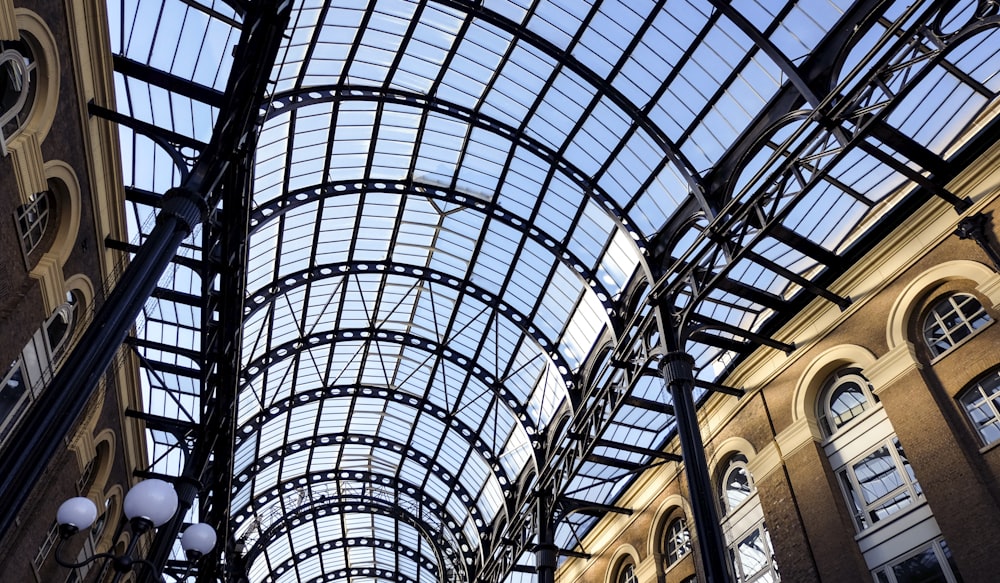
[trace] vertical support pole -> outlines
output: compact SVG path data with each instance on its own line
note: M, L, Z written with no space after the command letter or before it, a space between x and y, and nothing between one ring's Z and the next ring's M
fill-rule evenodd
M90 325L12 437L0 462L0 498L7 508L0 515L0 535L6 532L51 459L89 401L95 388L182 241L202 219L206 203L200 195L188 189L174 188L167 192L155 226Z
M555 531L553 516L553 499L550 487L538 493L536 504L536 514L538 543L535 550L536 560L537 579L538 583L554 583L557 560L557 547L554 541Z
M697 540L707 583L727 583L731 581L726 558L727 548L722 534L715 502L715 495L709 472L692 393L693 385L693 358L683 351L671 351L661 361L661 371L673 401L686 476L689 486L693 517L697 533Z

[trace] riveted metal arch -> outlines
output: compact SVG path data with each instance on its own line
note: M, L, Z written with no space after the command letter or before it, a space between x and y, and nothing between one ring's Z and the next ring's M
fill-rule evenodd
M447 508L426 493L420 486L393 476L372 472L353 470L332 470L325 472L315 472L298 475L292 478L278 482L265 492L257 494L248 505L240 508L233 508L231 514L233 524L238 525L252 519L257 509L301 488L338 483L360 483L375 487L383 487L394 491L397 503L388 507L394 508L399 506L398 501L401 492L420 503L421 507L434 514L454 537L462 548L476 549L476 545L472 545L465 535L461 525L462 517L452 516ZM333 498L338 504L350 499L346 495ZM448 519L443 521L441 514ZM425 521L418 521L421 525ZM378 499L373 500L384 503ZM235 493L238 487L234 487Z
M365 496L344 496L327 498L302 506L282 515L262 533L260 537L247 549L244 558L249 562L255 561L275 538L301 525L310 523L318 517L358 513L376 514L389 517L412 526L422 533L427 532L427 525L419 518L404 508L379 499ZM343 547L336 545L334 541L325 541L325 543L300 552L286 561L286 567L291 568L303 552L310 556ZM374 545L362 543L355 543L366 546L394 548L405 550L415 550L397 541L382 540L383 544ZM425 559L421 565L436 572L439 566ZM442 554L455 554L459 549L453 549L451 553L446 553L446 549L439 549ZM336 539L343 542L354 541L355 536L348 539ZM428 537L432 546L438 546L432 537ZM281 574L278 567L272 567L273 572ZM373 540L369 537L364 537L368 541Z
M361 445L392 450L399 453L404 453L406 458L414 461L449 485L474 519L478 519L481 524L477 525L481 538L489 535L484 520L475 504L475 499L461 482L432 458L434 457L414 448L408 444L380 437L376 438L368 435L347 432L320 434L285 443L280 447L270 450L259 452L259 460L234 477L234 483L250 484L255 476L277 463L281 463L287 456L316 447L344 445Z
M488 291L473 283L434 269L389 261L356 261L313 266L281 277L278 281L266 285L260 290L249 294L243 316L247 317L264 308L276 298L299 286L326 279L362 274L380 274L415 278L441 284L471 296L494 309L524 333L534 339L559 373L566 387L572 387L575 380L566 361L555 344L533 324L533 320Z
M237 431L235 442L237 448L247 439L258 432L267 422L286 413L296 407L332 398L342 398L359 396L370 399L382 399L393 402L425 412L441 422L446 423L467 441L471 448L483 458L505 490L512 490L516 481L516 476L509 476L504 472L502 464L498 464L496 453L479 438L477 431L442 407L424 398L394 388L365 385L339 385L303 392L298 392L294 396L271 405L244 425Z
M519 42L524 41L543 52L562 66L574 72L605 95L642 129L647 132L662 149L684 178L691 190L697 192L701 192L701 181L698 173L682 152L656 123L651 120L645 110L630 100L602 76L553 43L529 28L485 7L481 2L470 2L466 0L436 0L442 5L466 12L476 19L491 24L513 36Z
M731 178L739 172L738 168L747 152L768 129L782 117L799 108L804 101L802 94L792 83L786 83L771 100L768 106L742 134L739 138L704 176L705 194L710 204L723 205L724 193L728 192ZM828 88L830 74L835 65L834 59L841 49L849 44L859 23L867 23L878 19L881 13L888 9L891 4L877 0L865 0L852 5L841 17L842 26L838 26L819 43L816 48L797 68L799 75L807 86Z
M440 576L437 564L431 561L414 549L397 541L368 537L350 537L324 541L322 544L310 547L300 551L294 556L272 568L272 572L262 579L261 583L271 583L277 580L276 576L286 571L293 569L296 563L327 551L341 550L347 548L366 547L374 549L385 549L418 565L436 577Z
M511 410L529 436L533 439L537 436L538 427L527 412L526 405L496 377L468 358L454 351L446 344L410 333L398 331L386 331L369 328L348 328L303 336L274 347L260 357L245 366L240 379L240 384L243 388L273 364L307 350L339 342L385 342L403 345L422 350L444 359L466 370L486 387L495 391L502 403Z
M613 218L618 226L628 232L632 241L642 253L646 247L646 236L636 229L626 213L613 198L583 172L568 161L556 151L518 129L470 108L421 94L394 89L390 90L378 87L345 85L315 86L297 93L286 93L275 96L274 104L281 104L280 109L273 109L272 113L284 113L306 105L336 101L372 101L397 104L431 111L459 119L475 127L486 130L510 140L514 144L524 148L547 162L574 182L585 196L592 198Z
M334 583L343 580L351 580L352 578L363 577L367 580L382 581L389 581L395 583L421 583L412 579L405 575L397 572L379 568L344 568L333 572L324 574L301 583Z
M607 314L616 336L621 334L624 324L621 316L613 300L613 295L592 270L563 242L555 240L523 218L503 209L493 201L486 201L474 196L428 184L422 184L417 181L399 181L370 179L333 182L316 187L309 187L289 192L286 196L260 204L251 215L249 224L251 235L271 220L297 207L335 196L350 195L368 192L389 192L395 194L412 194L455 204L484 214L501 223L525 233L527 237L546 249L591 289Z

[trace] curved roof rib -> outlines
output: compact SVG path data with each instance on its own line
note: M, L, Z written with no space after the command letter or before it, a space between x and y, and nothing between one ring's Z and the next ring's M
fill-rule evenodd
M189 172L216 119L226 119L228 81L257 66L270 70L269 105L258 113L256 139L228 162L225 206L210 210L204 229L187 240L147 307L132 347L142 355L152 472L179 476L187 440L168 433L179 417L222 461L205 480L211 501L194 508L231 527L228 552L245 552L249 581L515 582L533 569L540 505L559 516L554 542L564 551L586 552L580 541L597 520L594 509L618 511L614 502L640 471L662 460L675 426L673 407L655 368L672 326L684 330L683 345L695 358L699 389L742 394L724 386L729 372L758 347L795 351L776 331L811 299L849 304L828 287L886 232L932 196L963 208L944 186L989 139L1000 91L1000 20L977 2L693 0L486 0L291 0L292 16L276 63L241 62L232 55L247 13L271 0L129 0L107 3L119 103L91 111L120 123L132 242L108 242L112 247L136 250L148 233L163 193ZM231 395L235 410L209 416L220 395ZM205 418L226 420L222 427L200 427Z

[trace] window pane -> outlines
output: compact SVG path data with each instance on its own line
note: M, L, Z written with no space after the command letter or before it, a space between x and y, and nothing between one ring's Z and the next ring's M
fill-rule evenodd
M998 420L998 400L1000 400L1000 372L994 371L985 379L967 390L960 398L962 404L973 425L981 435L984 444L989 444L1000 438L1000 420Z
M857 382L849 381L840 384L834 390L830 398L830 409L835 428L839 428L860 414L866 409L868 401L863 388Z
M893 570L897 583L947 583L947 580L932 546L924 551L894 566Z
M942 354L991 320L980 303L974 296L967 294L953 294L946 297L933 306L924 323L924 340L934 357Z
M883 446L853 466L865 502L871 504L903 485L903 481L899 473L895 463L887 447Z

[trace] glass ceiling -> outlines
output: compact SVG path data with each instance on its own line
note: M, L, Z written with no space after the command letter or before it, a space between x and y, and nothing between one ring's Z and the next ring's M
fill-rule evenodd
M942 187L970 158L996 108L1000 62L995 6L966 2L615 1L295 0L276 63L242 63L232 57L242 29L260 3L247 0L119 0L108 7L131 242L111 242L133 250L151 230L161 194L184 177L230 103L224 92L230 76L256 64L272 71L250 167L232 166L246 176L245 211L225 206L187 240L144 312L133 343L141 358L147 414L189 424L187 434L150 421L150 470L179 476L189 444L219 431L201 424L219 391L236 391L232 425L213 455L230 462L205 485L228 526L227 570L244 563L251 582L531 580L534 492L554 489L558 547L574 551L600 513L576 511L586 503L611 504L642 468L660 462L675 425L656 362L677 333L696 363L700 399L760 344L792 350L770 336L808 300L849 304L825 287L879 236L932 196L963 206ZM206 373L214 329L225 324L215 305L238 309L238 372L230 378ZM247 242L242 265L220 266L215 246L227 231ZM242 293L221 297L227 280Z

